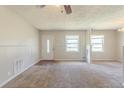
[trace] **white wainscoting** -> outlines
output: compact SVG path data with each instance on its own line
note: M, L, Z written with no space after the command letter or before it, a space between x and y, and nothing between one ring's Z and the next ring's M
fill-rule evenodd
M35 48L31 47L33 46L23 45L0 45L0 87L1 87L7 83L9 81L24 71L33 65L40 60L39 59L37 52L35 54Z

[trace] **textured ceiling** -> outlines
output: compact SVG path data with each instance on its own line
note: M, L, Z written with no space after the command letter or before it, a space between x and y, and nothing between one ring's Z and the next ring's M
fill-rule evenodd
M65 14L65 12L61 13L61 10L63 10L63 7L61 6L54 6L50 5L43 7L45 8L40 8L37 6L31 6L25 5L27 6L6 6L10 9L14 11L24 18L26 20L29 22L38 29L43 30L78 30L94 28L95 29L117 29L124 26L124 6L91 6L81 5L83 6L75 5L71 6L73 11L72 14L68 15Z

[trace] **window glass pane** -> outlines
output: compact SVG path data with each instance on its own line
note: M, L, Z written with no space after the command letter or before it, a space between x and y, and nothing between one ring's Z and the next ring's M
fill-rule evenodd
M93 47L94 50L102 50L102 48L100 47Z
M79 36L77 35L68 35L65 37L66 51L69 52L78 52L79 50Z
M76 35L68 35L67 34L66 39L77 39L80 38Z
M95 36L91 36L91 39L92 51L99 52L103 51L104 40L104 36L102 35L93 35Z
M50 51L50 40L47 40L47 53L51 52Z
M105 37L102 35L93 35L90 37L95 39L96 37L96 39L103 38Z
M68 44L65 46L70 47L78 47L78 44Z
M102 47L102 45L100 44L93 44L92 47Z
M68 51L73 51L78 52L78 48L67 48L66 52L67 51L70 52Z
M66 43L78 43L78 40L70 40L72 39L68 40L67 38Z
M93 44L94 43L103 43L103 39L91 39L91 43Z
M103 51L102 48L92 48L92 50L96 52Z

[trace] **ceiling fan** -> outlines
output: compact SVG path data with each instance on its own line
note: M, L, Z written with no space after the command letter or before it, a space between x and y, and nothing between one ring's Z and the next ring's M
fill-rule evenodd
M67 14L71 14L72 12L71 6L69 5L61 5L63 6L66 13ZM43 8L47 5L38 5L38 7ZM63 13L63 10L60 12Z

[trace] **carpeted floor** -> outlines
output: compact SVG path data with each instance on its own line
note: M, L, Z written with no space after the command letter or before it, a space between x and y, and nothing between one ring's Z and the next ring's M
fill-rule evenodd
M89 64L81 62L39 62L39 63L33 66L26 71L21 74L4 86L4 87L8 88L9 87L14 88L12 87L21 88L59 88L118 88L123 86L121 86L122 80L122 67L121 63L113 62L98 62L91 64Z

